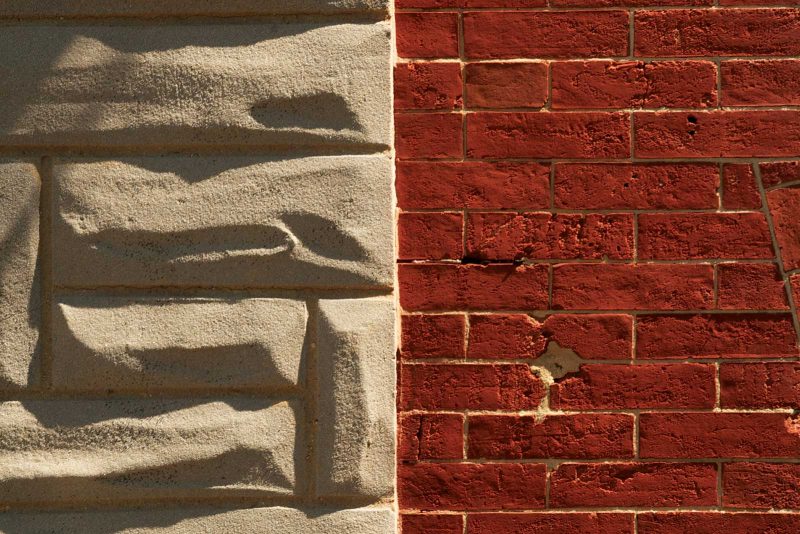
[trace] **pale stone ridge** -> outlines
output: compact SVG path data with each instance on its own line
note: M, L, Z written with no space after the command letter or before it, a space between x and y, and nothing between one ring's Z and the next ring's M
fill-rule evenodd
M8 401L0 404L0 506L27 503L65 503L75 501L113 502L133 499L143 503L150 499L293 494L296 482L295 470L302 467L302 447L295 447L295 405L259 399L194 400L56 400Z
M52 379L54 387L62 389L123 390L129 389L182 388L264 387L285 388L299 384L307 316L305 302L280 299L176 299L79 296L61 300L54 309Z
M394 486L395 417L394 400L395 383L394 336L395 311L393 299L388 296L365 299L339 300L320 300L318 333L319 400L317 491L322 496L369 496L377 498L391 494Z
M229 511L197 510L162 510L56 513L12 513L0 514L0 533L5 534L219 534L386 534L395 531L396 513L387 509L359 509L341 510L315 509L303 510L281 507L271 507Z
M0 160L0 389L21 387L38 384L40 351L38 334L41 315L40 282L37 266L39 239L39 211L40 181L37 169L33 164L4 160Z
M331 288L336 287L391 287L393 282L393 249L391 240L393 217L389 159L382 156L337 156L268 161L239 157L216 158L170 156L109 161L58 161L53 169L58 213L54 225L56 261L54 275L57 284L75 287L119 285L143 287L156 286Z
M391 103L389 26L387 22L352 24L286 20L256 24L194 24L139 26L4 26L0 36L0 144L18 147L58 146L63 147L137 147L167 150L171 148L248 146L286 149L367 146L372 153L390 146Z

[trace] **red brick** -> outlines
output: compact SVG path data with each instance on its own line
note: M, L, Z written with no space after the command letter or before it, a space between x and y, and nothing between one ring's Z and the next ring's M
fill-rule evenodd
M788 309L787 299L783 280L777 266L773 264L756 264L728 263L718 265L718 309L772 309L777 310Z
M731 259L764 259L774 257L769 229L765 216L759 212L747 213L689 213L643 214L638 217L638 259L653 260Z
M705 61L676 62L672 61L646 63L639 61L593 61L589 62L556 62L552 64L553 109L612 108L708 107L716 105L717 95L716 67L713 63Z
M401 517L401 526L402 534L463 534L463 516L454 514L443 515L423 514L403 514Z
M399 206L404 209L536 209L547 208L549 204L549 182L550 166L538 163L482 162L398 162L396 186Z
M554 190L556 207L572 209L691 209L718 208L717 190L719 185L719 175L718 166L714 164L557 164L555 168Z
M700 512L680 512L678 513L642 513L638 515L638 534L782 534L800 531L800 514L771 514Z
M463 358L465 353L466 319L464 315L402 315L401 354L404 359L437 358Z
M566 264L555 266L553 274L553 309L606 310L676 310L707 309L713 305L713 269L710 265L646 264L633 265L611 264Z
M787 161L785 162L768 162L760 164L761 176L764 187L768 188L777 186L786 183L796 181L800 181L800 161Z
M546 309L548 304L548 265L515 266L502 264L485 266L476 265L428 264L403 264L398 267L399 273L400 301L403 308L410 311L460 309L467 310Z
M727 364L720 366L721 405L725 408L767 409L776 408L800 408L800 363L790 362L775 362L773 363L747 363Z
M468 108L536 108L544 106L547 100L548 86L547 67L546 63L472 63L466 65L465 71L466 85L466 104Z
M404 212L399 215L398 222L399 259L460 259L463 254L463 237L462 233L463 217L461 213L412 213Z
M462 115L457 113L415 113L411 114L397 113L395 117L395 147L397 157L401 159L424 158L453 158L462 156Z
M546 347L546 340L542 334L542 324L527 315L521 314L507 315L499 314L469 316L469 337L467 354L470 359L512 359L535 358L542 354Z
M569 410L683 408L713 408L715 404L715 369L713 365L693 364L670 364L618 365L601 364L597 365L582 365L580 373L569 375L553 384L550 389L550 409Z
M531 514L517 513L504 513L500 514L470 514L467 521L469 534L563 534L567 532L573 532L583 534L633 534L633 514L611 513L535 513Z
M757 186L754 172L751 165L725 164L723 168L723 207L727 209L760 209L762 206L760 193Z
M723 466L723 506L735 508L760 509L795 509L800 508L800 492L796 491L800 483L800 464L746 463L728 463Z
M475 12L464 14L464 33L465 53L469 59L565 58L622 56L628 54L628 36L629 24L628 15L625 11L569 12Z
M776 56L790 56L800 54L800 40L796 39L800 31L800 9L725 9L721 10L690 10L638 11L635 16L635 55L645 57L749 56L771 55Z
M545 7L547 4L546 0L395 0L395 7L399 9L412 8L488 8L492 7L511 8L520 8Z
M633 458L633 417L626 414L579 414L575 415L555 415L537 419L532 416L502 415L469 416L468 458L508 459L555 458L585 459L592 458Z
M800 105L800 60L782 60L776 61L768 60L766 61L731 61L723 62L721 67L722 87L724 98L723 104L727 106L779 106Z
M474 158L511 158L518 157L541 158L614 158L629 157L630 151L629 116L625 113L583 112L563 113L522 112L518 113L487 113L471 113L467 118L467 154Z
M463 459L463 432L464 416L460 414L401 414L399 423L398 460L413 461L435 459Z
M539 377L533 374L530 368L523 364L490 365L470 364L427 364L423 365L405 365L401 367L400 394L400 407L404 410L524 410L537 408L545 394L544 387Z
M780 249L783 266L785 270L792 270L800 268L800 219L798 215L800 211L800 189L789 188L772 190L767 193L767 201L775 229L776 236Z
M633 259L633 216L624 214L567 214L533 213L516 214L510 213L469 213L467 221L467 253L469 257L486 260L555 259Z
M399 56L413 58L454 58L459 56L458 43L458 16L454 13L399 13L395 14L397 52Z
M800 454L800 431L791 415L780 413L642 413L640 417L639 451L643 458L794 458Z
M636 156L645 158L736 157L770 157L793 156L800 152L800 112L789 110L767 111L664 112L635 113Z
M641 506L651 507L708 506L716 504L716 466L712 464L648 463L629 463L607 464L562 464L551 474L550 504L554 507L603 507L622 506L626 507Z
M396 110L417 109L456 109L462 106L462 86L461 69L459 63L402 63L395 66L394 73L394 105Z
M488 510L503 509L507 510L544 508L546 469L544 465L538 464L416 464L414 465L399 465L398 470L398 495L401 508L425 510Z
M637 358L645 359L726 358L776 358L796 356L795 335L791 317L787 315L742 315L727 314L717 315L641 316L637 323Z

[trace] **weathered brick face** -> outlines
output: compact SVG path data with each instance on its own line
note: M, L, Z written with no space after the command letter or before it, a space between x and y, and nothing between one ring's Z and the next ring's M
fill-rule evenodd
M399 499L403 534L566 534L794 533L800 529L798 492L800 449L800 370L796 308L800 292L800 17L796 2L671 0L396 0L398 60L395 70L395 108L401 326Z

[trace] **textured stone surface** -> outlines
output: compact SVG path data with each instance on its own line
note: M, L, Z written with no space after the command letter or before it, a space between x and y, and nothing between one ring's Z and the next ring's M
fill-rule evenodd
M389 145L390 80L388 27L385 23L325 25L319 22L284 21L254 25L78 26L4 26L0 41L4 61L0 68L0 143L16 146L77 146L152 147L162 151L170 147L209 146L311 147L367 145L371 147Z
M57 218L54 224L55 251L61 259L55 265L55 282L69 286L125 285L130 286L181 286L318 287L391 286L392 278L392 226L389 160L378 156L360 157L316 157L267 162L246 158L202 158L182 157L140 158L117 161L59 161L55 167Z
M58 388L92 389L171 388L262 387L285 388L299 384L307 315L304 303L290 300L268 299L209 299L183 300L82 297L59 302L54 313L54 354L52 367L53 385Z

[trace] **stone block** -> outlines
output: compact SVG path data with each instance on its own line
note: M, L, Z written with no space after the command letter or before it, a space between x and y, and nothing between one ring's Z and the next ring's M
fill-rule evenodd
M180 299L83 297L63 298L54 309L52 379L56 389L103 390L153 389L161 387L174 389L189 388L259 387L280 389L295 388L299 383L307 316L304 302L280 299Z
M61 160L54 165L57 212L54 223L55 283L75 287L119 285L142 287L160 286L332 288L391 287L393 280L393 214L389 159L381 156L336 156L267 161L250 158L159 157L106 161Z

